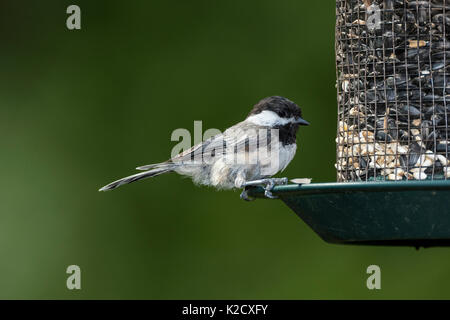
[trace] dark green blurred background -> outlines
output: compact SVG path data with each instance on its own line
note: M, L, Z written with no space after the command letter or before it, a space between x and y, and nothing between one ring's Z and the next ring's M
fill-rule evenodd
M336 102L334 56L334 2L289 0L89 1L32 1L2 0L0 4L0 151L0 298L135 298L139 299L192 298L318 299L327 298L450 298L450 249L426 249L341 246L327 244L317 236L292 212L279 201L260 200L250 203L240 201L238 192L220 192L198 187L174 174L130 185L108 193L98 193L97 189L112 180L133 173L136 166L166 160L176 142L169 141L172 131L177 128L193 129L193 120L203 120L204 128L225 128L243 119L255 102L268 95L284 95L303 107L305 118L313 124L298 133L299 151L284 174L290 177L312 177L315 182L334 181ZM366 267L371 264L380 265L382 273L382 290L376 292L366 289ZM82 31L69 31L66 27L66 6L78 4L82 12ZM66 266L78 264L82 271L82 291L66 290Z

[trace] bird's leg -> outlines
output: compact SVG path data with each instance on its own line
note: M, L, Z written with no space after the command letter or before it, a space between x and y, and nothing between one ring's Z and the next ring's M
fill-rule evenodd
M265 188L265 193L264 193L267 198L274 199L278 198L278 197L273 195L272 192L271 192L276 185L286 185L288 182L288 178L269 178L267 179L263 179L265 183L266 182L267 182Z
M267 198L274 199L275 199L279 197L273 195L271 191L272 191L275 186L275 181L271 179L270 178L267 182L266 187L265 185L265 190L264 194Z
M288 183L288 178L264 178L266 179L261 179L252 181L248 181L243 184L244 187L253 186L264 186L265 191L264 193L267 198L274 199L278 198L279 197L273 195L272 192L271 192L276 185L284 185ZM245 188L243 192L246 191ZM242 195L241 193L241 197L242 199Z
M256 199L249 197L248 192L247 194L247 189L245 186L244 188L240 195L240 198L246 201L252 201Z
M240 171L238 174L234 183L236 188L243 188L243 190L240 195L240 198L246 201L253 201L254 199L250 197L249 196L247 190L248 192L248 188L249 187L245 186L246 181L245 180L245 171Z

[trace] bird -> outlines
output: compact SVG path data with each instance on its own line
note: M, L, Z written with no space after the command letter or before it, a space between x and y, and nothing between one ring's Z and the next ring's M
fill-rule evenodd
M264 186L265 196L269 198L277 198L271 192L275 185L288 183L288 178L272 178L278 173L284 170L293 159L297 150L296 135L300 126L308 126L309 122L302 118L302 111L300 107L289 99L279 96L271 96L264 98L254 105L244 121L240 122L220 133L163 162L141 166L136 168L142 172L114 181L99 189L99 191L107 191L139 180L157 176L171 172L175 172L181 175L191 177L195 184L211 186L219 190L228 189L243 189L240 197L245 200L253 200L246 194L249 187L257 185Z

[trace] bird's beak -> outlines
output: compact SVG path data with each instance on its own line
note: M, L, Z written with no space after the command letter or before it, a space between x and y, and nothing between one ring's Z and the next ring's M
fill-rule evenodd
M307 121L299 117L299 118L296 119L296 123L300 125L308 126L310 123Z

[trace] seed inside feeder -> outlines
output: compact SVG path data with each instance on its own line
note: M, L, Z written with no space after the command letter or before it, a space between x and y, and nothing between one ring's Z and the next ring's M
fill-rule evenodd
M337 146L338 181L403 180L450 179L449 158L449 119L447 115L450 111L450 79L448 73L450 54L450 6L441 0L408 1L404 0L337 0L336 42L337 80L339 115Z

